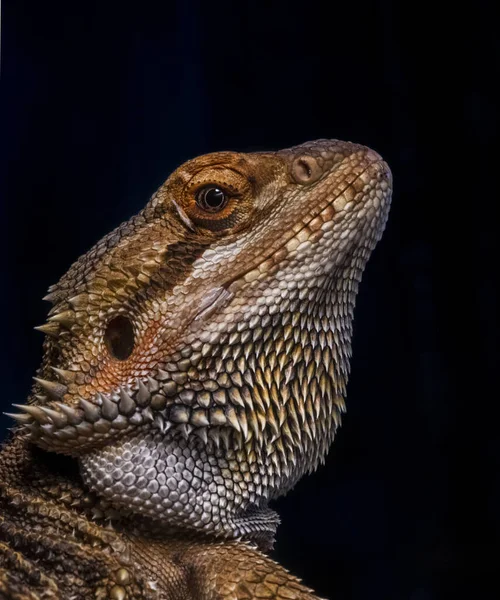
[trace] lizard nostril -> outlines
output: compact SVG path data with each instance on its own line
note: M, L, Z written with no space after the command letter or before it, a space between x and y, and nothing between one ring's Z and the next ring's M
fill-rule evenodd
M311 184L315 182L321 177L323 170L314 157L305 155L296 158L291 165L291 175L295 182L304 185Z
M134 347L134 333L132 324L130 320L124 316L120 315L111 320L108 324L104 336L104 341L109 352L113 358L123 361L130 357Z

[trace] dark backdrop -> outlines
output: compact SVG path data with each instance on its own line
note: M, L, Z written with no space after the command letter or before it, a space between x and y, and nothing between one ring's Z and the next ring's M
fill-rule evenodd
M282 520L274 556L323 596L336 600L425 600L454 597L458 589L474 598L491 598L485 577L498 571L499 486L497 421L489 417L489 406L496 401L496 305L499 293L493 278L496 217L483 207L496 200L485 171L474 170L474 196L437 195L429 181L431 150L449 151L439 126L421 142L417 167L417 101L434 101L436 89L425 73L417 83L415 65L428 44L425 29L412 34L413 15L402 16L407 4L386 0L370 3L275 2L258 7L254 2L199 2L192 0L150 3L41 2L17 0L4 6L2 73L2 177L1 218L2 266L1 409L23 400L40 357L41 335L31 328L44 322L47 306L40 298L78 256L107 232L141 208L149 196L180 162L208 151L277 149L321 137L337 137L367 144L383 154L394 172L395 192L387 232L368 265L357 306L351 380L348 393L348 413L325 466L277 503ZM474 168L492 151L498 120L491 95L494 79L483 58L499 52L488 16L481 13L481 2L470 9L467 37L475 30L475 51L483 60L460 64L462 85L450 105L460 112L460 149L453 170L439 170L437 176L446 182ZM447 62L442 62L441 76L446 78Z

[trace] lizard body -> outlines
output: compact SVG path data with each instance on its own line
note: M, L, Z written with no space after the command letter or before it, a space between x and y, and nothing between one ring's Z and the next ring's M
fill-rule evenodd
M380 156L364 146L333 140L320 140L277 152L244 154L223 152L198 157L177 168L140 213L108 235L71 267L46 298L53 304L45 326L44 356L30 399L16 418L20 424L0 454L0 598L39 600L61 598L196 600L241 600L254 598L313 599L314 594L264 554L272 545L279 518L267 505L324 460L344 411L354 304L362 271L384 228L390 203L391 174Z

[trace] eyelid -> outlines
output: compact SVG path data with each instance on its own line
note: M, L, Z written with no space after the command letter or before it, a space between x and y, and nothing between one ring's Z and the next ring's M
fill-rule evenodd
M234 191L234 188L230 188L226 185L224 185L214 182L206 182L196 185L191 192L195 195L201 190L205 188L212 187L218 188L226 194L229 198L236 197L240 197L242 196L241 192Z

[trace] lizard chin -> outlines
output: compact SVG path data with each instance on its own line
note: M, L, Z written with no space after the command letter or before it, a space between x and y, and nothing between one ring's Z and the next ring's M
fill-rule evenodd
M86 485L100 496L108 500L119 512L139 514L152 520L156 528L179 528L192 530L228 538L243 538L255 540L261 547L271 548L279 521L279 516L266 505L273 491L263 465L259 468L247 462L241 462L232 440L227 448L211 440L206 444L196 436L183 437L174 433L164 434L157 431L119 439L96 452L86 454L80 458L81 473Z

